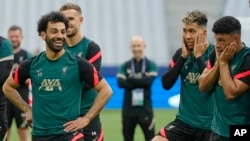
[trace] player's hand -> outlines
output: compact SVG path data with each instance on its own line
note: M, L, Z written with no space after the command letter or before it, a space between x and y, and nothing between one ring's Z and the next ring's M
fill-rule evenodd
M90 119L84 116L85 117L80 117L75 120L71 121L68 122L63 125L64 127L64 131L67 132L77 131L85 127L90 123Z
M225 48L219 58L219 62L222 63L227 63L233 58L235 54L237 49L237 45L236 42L232 42L230 45Z
M182 52L181 56L184 58L186 58L190 55L192 51L188 49L188 48L185 43L184 39L184 35L182 38Z
M28 122L31 127L33 122L32 112L31 108L28 108L25 112L27 122Z
M206 36L202 33L198 33L198 35L195 39L194 46L194 51L193 51L195 58L197 58L203 55L206 51L208 47L208 42L206 40Z

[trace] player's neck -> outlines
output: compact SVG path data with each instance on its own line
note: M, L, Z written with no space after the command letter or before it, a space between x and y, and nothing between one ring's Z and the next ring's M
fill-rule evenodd
M237 53L240 52L240 50L245 46L240 40L237 46L238 46L236 53L237 51Z
M79 31L80 32L77 32L75 36L71 37L68 37L67 36L66 41L69 47L70 46L71 47L77 44L83 39L84 35Z
M62 48L61 50L57 52L47 49L46 51L46 55L49 60L54 61L61 57L65 52L64 48L63 50Z

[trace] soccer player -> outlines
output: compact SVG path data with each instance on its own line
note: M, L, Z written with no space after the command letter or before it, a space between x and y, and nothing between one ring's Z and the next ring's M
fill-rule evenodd
M162 79L162 85L164 89L169 90L175 83L179 76L181 80L180 101L178 111L176 115L176 119L170 123L160 130L160 132L156 135L152 141L173 141L171 140L180 141L208 141L211 132L211 128L210 128L213 115L213 100L211 95L207 95L199 91L198 79L205 67L210 54L214 48L214 45L208 43L207 38L207 17L205 13L201 11L197 10L192 10L194 11L187 12L186 16L182 20L183 24L182 43L182 47L178 49L173 56L167 71L163 74Z
M10 137L10 130L12 123L13 119L15 119L18 134L19 138L20 141L30 141L30 136L28 123L25 118L25 113L18 108L14 105L8 100L7 101L7 110L8 128L7 141L9 141ZM14 52L14 64L12 70L14 69L21 63L28 58L31 58L33 55L29 52L24 49L21 48L21 44L23 37L22 31L21 27L20 27L16 25L12 25L8 30L8 38L11 42L13 46ZM28 78L26 85L22 86L17 89L20 94L21 97L28 103L29 103L29 99L30 95L29 95L31 90L29 89L31 84Z
M0 89L1 87L0 92L0 139L1 141L5 141L6 140L7 132L7 113L6 108L7 105L6 98L3 93L2 88L4 83L8 76L11 71L13 63L14 57L13 52L13 48L11 42L7 39L1 36L0 37Z
M199 79L199 86L201 91L212 91L215 99L215 110L212 122L212 133L209 141L228 141L230 133L229 126L234 125L250 124L250 112L249 110L250 104L249 100L250 94L249 88L250 84L250 63L249 65L250 57L250 50L241 40L241 25L238 19L234 17L230 16L224 16L216 21L213 26L212 29L215 39L215 51L212 53L207 67L201 75Z
M130 48L133 55L133 58L123 63L119 68L118 75L117 73L118 85L119 87L124 89L124 97L122 111L122 130L124 141L133 141L134 136L134 132L137 125L140 125L145 137L145 141L150 141L154 136L155 123L154 118L152 106L151 96L152 94L151 89L153 82L157 75L157 65L152 61L147 58L144 54L146 47L145 41L144 41L143 37L139 36L133 36L131 40Z
M59 12L53 11L43 16L38 22L37 32L46 43L46 50L34 57L26 60L17 67L12 75L9 76L4 85L3 90L6 96L18 107L25 112L26 118L29 122L33 121L32 136L32 141L39 141L43 140L50 141L84 141L81 129L88 125L91 120L102 110L112 93L112 91L109 85L93 66L84 59L72 54L64 49L67 27L68 29L68 19ZM85 83L92 87L99 93L94 103L88 112L84 116L80 116L80 103L82 87ZM20 97L18 92L15 89L20 85L24 85L27 78L30 78L32 82L32 87L33 99L32 108Z
M60 9L60 12L64 14L68 19L70 25L67 31L67 35L65 49L81 57L86 59L95 66L98 71L100 71L101 65L101 51L99 46L93 41L88 38L81 32L80 27L84 20L80 6L77 5L72 3L67 3L63 5L62 5ZM104 140L104 132L103 134L100 118L98 114L90 123L88 126L83 129L84 137L85 141L91 141L96 140L100 141ZM86 84L84 89L83 87L83 93L81 101L81 115L85 115L92 105L97 95L97 92L93 89L86 89Z

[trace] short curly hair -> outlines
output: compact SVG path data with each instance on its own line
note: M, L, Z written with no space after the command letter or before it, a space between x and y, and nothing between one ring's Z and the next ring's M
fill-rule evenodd
M216 34L232 34L234 33L241 34L241 24L239 20L232 16L225 16L219 19L213 24L212 31Z
M49 21L50 22L63 22L65 24L66 30L67 30L69 26L69 22L67 18L62 14L58 11L51 11L51 12L47 14L42 16L40 20L38 21L38 25L37 30L39 37L42 31L44 31L44 33L47 29Z
M182 22L186 24L196 23L200 26L202 26L206 27L207 25L208 20L206 14L204 12L197 10L192 10L194 11L187 12L186 16L182 19Z

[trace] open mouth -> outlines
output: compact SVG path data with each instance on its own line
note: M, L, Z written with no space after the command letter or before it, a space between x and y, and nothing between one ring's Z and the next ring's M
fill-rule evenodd
M55 41L53 42L54 46L63 46L63 41Z

